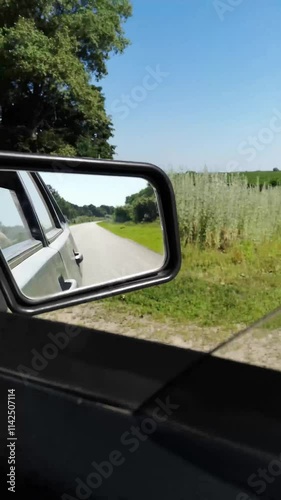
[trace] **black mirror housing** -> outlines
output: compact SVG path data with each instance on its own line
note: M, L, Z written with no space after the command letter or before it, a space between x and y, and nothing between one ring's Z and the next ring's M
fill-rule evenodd
M179 230L174 192L171 182L167 174L157 166L146 163L130 162L110 160L101 160L20 154L0 152L0 177L2 172L17 171L48 173L63 173L89 175L141 178L152 184L157 193L159 210L162 218L161 223L164 236L166 251L166 256L164 264L158 271L110 282L106 284L83 288L71 289L65 293L46 298L34 299L25 296L18 287L8 265L0 250L0 286L8 306L13 312L31 315L38 314L83 303L139 290L145 288L166 283L175 278L179 271L181 264L181 256Z

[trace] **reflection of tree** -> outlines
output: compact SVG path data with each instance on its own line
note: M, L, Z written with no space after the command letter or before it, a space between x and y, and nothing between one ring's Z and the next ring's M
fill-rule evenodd
M125 222L131 220L136 223L145 222L152 222L156 220L159 215L158 206L153 188L149 183L148 186L137 193L127 197L125 206L119 207L115 210L114 219L117 222Z
M154 197L152 198L146 198L143 196L138 198L133 202L132 209L132 218L135 223L144 222L152 222L156 220L158 215L157 204Z
M121 207L123 206L116 208L114 214L114 221L118 223L124 223L129 221L132 220L131 212L131 208L128 206Z
M134 201L141 197L149 198L153 198L155 197L153 188L149 183L148 186L140 191L139 192L127 197L125 203L131 205L132 205Z

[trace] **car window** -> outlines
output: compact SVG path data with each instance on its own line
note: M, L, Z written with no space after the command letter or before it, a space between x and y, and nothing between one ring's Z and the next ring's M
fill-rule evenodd
M30 197L39 220L45 233L47 233L56 227L52 217L50 212L43 198L42 197L38 188L34 181L28 172L22 172L20 175L22 179Z
M179 276L170 283L51 313L46 317L204 352L213 350L281 305L281 174L280 147L281 121L281 76L279 60L281 42L280 19L280 4L279 0L263 1L223 0L177 1L153 2L138 0L102 2L104 9L91 8L96 2L48 2L57 6L46 11L45 2L29 2L30 6L15 14L14 2L3 2L3 44L0 75L6 83L2 88L1 149L52 154L54 170L62 178L55 157L121 158L154 163L165 169L174 187L181 239L182 264ZM281 366L281 310L278 321L266 322L226 345L228 355L247 362L260 363L266 360L267 366ZM76 186L69 193L63 181L55 189L62 211L81 234L87 231L79 227L98 207L88 205L84 192ZM117 212L106 223L116 235L129 238L142 234L154 246L148 225L140 226L130 219L135 201L140 204L143 193L121 207L124 219L119 225ZM28 189L38 216L46 232L55 227L51 215L30 175L26 173L21 175ZM48 58L53 79L51 86L46 83L37 57L30 57L28 64L19 64L26 52L27 41L22 35L22 22L29 26L31 17L34 21L28 47L29 53ZM99 24L107 26L104 36L93 36ZM72 26L71 37L64 43L61 34ZM129 4L134 4L130 24L126 24ZM104 265L113 266L116 248L112 245L112 257ZM44 32L46 44L38 46L37 37ZM79 4L79 10L61 6ZM61 25L58 35L54 27ZM101 266L97 259L92 265ZM58 49L54 58L53 47Z
M32 236L15 191L0 186L0 214L1 212L0 221L0 244L1 250L33 238Z

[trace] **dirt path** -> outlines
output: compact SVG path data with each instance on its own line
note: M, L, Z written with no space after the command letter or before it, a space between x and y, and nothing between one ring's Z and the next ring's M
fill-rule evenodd
M110 313L101 303L91 303L41 315L42 318L59 321L109 332L147 340L169 344L182 348L187 348L204 352L209 352L244 328L244 325L236 325L235 329L231 332L219 327L200 327L196 325L179 323L169 320L162 322L152 320L148 317L137 317L130 315L125 316L118 312ZM250 330L238 339L234 339L231 343L219 350L215 355L221 357L264 367L281 370L281 328L272 330L260 328Z
M216 355L220 357L237 361L243 362L257 366L274 369L275 370L281 371L281 329L274 330L258 329L253 329L238 340L234 340L232 343L225 347L220 349Z
M221 328L209 327L201 327L194 325L186 325L170 320L163 322L152 320L149 316L137 317L130 315L125 315L119 312L112 313L105 309L102 304L85 304L80 306L75 307L41 315L42 318L74 324L118 334L170 344L180 347L198 349L205 351L212 349L221 342L225 340L229 337L230 333ZM239 325L236 330L240 329Z

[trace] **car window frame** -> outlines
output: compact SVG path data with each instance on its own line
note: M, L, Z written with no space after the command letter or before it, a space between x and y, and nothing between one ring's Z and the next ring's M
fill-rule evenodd
M34 172L29 172L27 169L26 172L30 177L34 183L39 195L46 206L51 218L54 227L48 231L45 231L41 223L34 203L30 192L19 172L15 171L11 174L11 181L7 184L9 190L15 192L24 215L27 224L31 234L32 238L6 248L1 250L10 268L14 268L37 252L45 247L49 247L63 232L67 223L64 216L59 207L46 186L40 175Z
M32 237L31 239L29 238L22 242L10 246L1 250L5 258L11 269L15 267L32 255L44 247L44 238L35 213L32 206L31 206L25 190L17 171L9 173L13 175L9 175L7 171L8 176L7 189L14 192L16 195L25 219Z
M63 228L67 223L66 219L61 209L55 199L46 185L46 184L39 173L29 172L35 181L46 203L47 204L52 215L57 224L57 228Z
M43 243L36 240L30 239L2 250L2 252L9 265L10 268L13 269L20 264L36 253L40 250L44 248Z
M48 246L54 241L62 234L63 230L60 220L52 203L51 204L50 196L46 196L47 190L44 185L42 186L43 181L37 173L26 171L29 176L34 184L37 190L39 195L47 209L48 212L54 225L50 230L46 231L43 226L38 216L36 208L30 192L28 188L29 187L24 184L24 180L20 175L21 181L29 199L31 205L35 213L42 232L45 240L46 246Z

